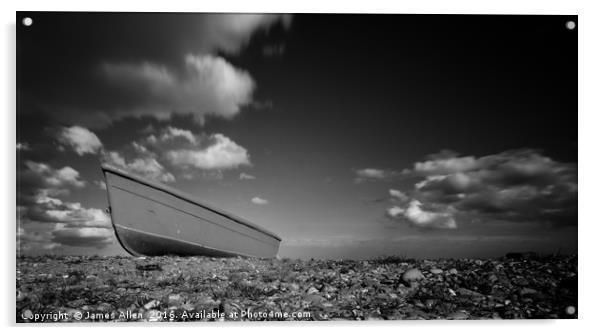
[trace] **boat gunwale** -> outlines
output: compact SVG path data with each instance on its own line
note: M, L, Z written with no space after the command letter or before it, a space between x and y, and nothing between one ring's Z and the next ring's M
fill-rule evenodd
M216 214L220 215L245 226L274 238L280 242L283 240L280 237L274 233L269 231L233 214L223 210L216 208L201 201L197 198L193 196L180 191L161 183L150 180L140 176L135 175L109 164L104 163L100 165L103 173L109 172L134 181L169 194L177 198L208 210Z

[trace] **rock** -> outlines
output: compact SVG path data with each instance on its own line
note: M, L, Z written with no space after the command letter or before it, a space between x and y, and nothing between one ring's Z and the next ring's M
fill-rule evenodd
M433 274L435 274L435 275L443 273L443 270L436 268L431 268L430 272Z
M170 296L169 294L168 300L169 304L176 304L180 302L181 300L181 296L178 294L171 294Z
M424 303L424 304L428 309L432 309L437 302L435 299L427 299Z
M124 312L139 313L140 317L121 321L170 321L170 313L193 312L255 311L313 311L312 316L326 320L415 319L568 318L577 318L577 257L560 255L532 260L513 261L505 258L482 260L481 265L473 259L410 260L401 263L397 260L380 261L328 260L269 260L238 258L215 259L212 263L209 257L148 257L144 260L127 257L98 257L70 256L69 260L59 257L18 257L19 274L17 278L16 299L17 322L31 322L19 318L27 310L34 315L40 311L61 309L70 313ZM226 322L237 319L225 316ZM197 321L217 321L209 318Z
M421 271L416 268L412 268L406 271L405 271L402 277L403 281L409 284L423 280L425 277Z
M529 285L529 281L526 279L522 277L517 277L519 278L515 278L514 281L515 284L521 286L527 286Z
M318 294L308 294L305 298L304 300L308 302L312 305L316 306L320 306L324 300L324 298Z
M23 300L27 297L27 294L19 290L17 291L17 295L16 299L18 303L19 302Z
M68 304L69 306L74 307L80 307L86 304L86 300L82 299L75 299L77 300L70 301Z
M538 293L537 290L530 288L525 288L527 287L520 289L520 294L523 295L532 295Z
M469 297L474 298L481 298L484 296L481 293L464 288L458 288L456 291L457 294L461 296Z
M309 295L319 293L319 290L314 287L310 287L307 291L308 296Z
M159 306L160 305L160 301L156 300L152 300L144 305L144 308L148 310Z
M96 310L100 312L105 313L111 312L115 310L114 306L111 305L111 304L104 302L102 303L101 303L96 306Z

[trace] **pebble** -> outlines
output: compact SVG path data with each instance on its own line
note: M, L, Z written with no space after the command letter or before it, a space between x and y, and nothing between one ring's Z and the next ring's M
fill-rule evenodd
M402 277L403 281L409 284L410 283L419 281L425 279L425 277L422 272L418 269L417 268L413 268L406 271L405 271Z
M464 288L458 288L456 291L457 294L461 296L466 296L476 298L484 297L482 296L484 295L478 292L474 291Z
M77 256L68 262L61 258L47 258L34 269L34 258L18 259L20 272L17 282L17 315L61 308L65 311L75 308L82 312L121 311L129 310L142 315L144 321L164 321L160 312L245 310L249 308L253 311L314 311L324 320L418 319L531 318L571 318L577 316L576 301L576 256L565 256L515 262L499 259L486 260L479 265L473 259L425 260L410 260L402 263L395 259L359 261L347 260L266 260L239 258L210 260L206 257L149 257L144 261L126 257L88 258ZM61 280L64 274L70 274L69 280ZM55 292L54 296L46 295L49 291Z
M530 288L522 288L520 292L521 295L532 295L537 293L537 290Z
M307 291L308 296L309 295L319 293L319 290L314 287L310 287Z
M180 302L181 298L182 297L178 294L171 294L173 295L169 295L168 300L169 303L172 304Z
M148 310L156 307L160 305L160 301L156 300L152 300L144 305L144 308Z
M430 271L431 273L436 275L439 274L443 273L443 270L436 268L432 268Z
M17 292L17 298L16 296L17 302L23 301L21 300L24 300L27 295L23 292L19 290Z

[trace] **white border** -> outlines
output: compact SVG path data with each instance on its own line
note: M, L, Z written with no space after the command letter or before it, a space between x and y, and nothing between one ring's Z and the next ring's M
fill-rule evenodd
M601 21L600 1L540 1L510 0L493 2L483 1L427 1L415 0L411 2L363 1L339 1L305 0L296 2L255 0L251 1L192 1L135 1L112 0L93 2L70 0L36 1L2 1L0 14L3 19L1 62L3 66L0 99L4 105L0 122L4 128L2 132L0 175L3 192L0 207L4 219L2 223L4 231L5 271L1 276L3 300L1 313L4 327L9 327L15 319L14 301L15 265L14 253L15 213L15 71L14 66L15 10L86 11L159 11L182 12L217 11L260 12L369 12L376 13L389 12L402 13L531 14L578 14L579 52L579 219L579 275L580 279L579 320L539 321L495 321L446 322L442 321L389 323L385 322L333 323L270 323L235 325L231 323L217 327L206 325L201 329L189 329L195 332L251 333L255 334L280 333L304 334L317 331L326 332L363 333L370 330L365 327L375 327L378 332L414 331L422 333L505 334L515 332L542 331L547 334L590 333L597 325L598 314L602 309L600 290L602 280L600 242L602 219L597 211L599 207L601 154L600 121L602 89L600 84L602 55L600 51ZM79 334L84 329L77 327L45 327L42 331L57 334L72 333ZM167 331L162 327L146 327L140 331L157 334ZM39 329L18 327L6 330L10 332L35 332ZM86 333L103 333L108 330L99 328L85 328ZM124 330L129 333L134 330L127 326Z

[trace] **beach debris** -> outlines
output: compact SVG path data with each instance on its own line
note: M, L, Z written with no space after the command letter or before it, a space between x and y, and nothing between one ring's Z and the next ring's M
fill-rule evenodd
M50 310L66 311L70 316L68 322L95 322L108 320L75 320L74 316L87 313L102 315L114 313L113 321L182 321L343 320L474 319L577 318L577 257L558 255L544 257L529 255L516 260L518 256L484 260L460 259L419 260L391 257L369 260L298 260L285 258L269 260L248 258L171 257L165 256L140 259L129 257L101 257L93 256L19 257L16 293L17 322L34 322L31 318ZM308 312L310 314L298 317L273 315L275 312ZM204 313L183 319L174 317L185 313ZM251 314L241 316L241 310Z

